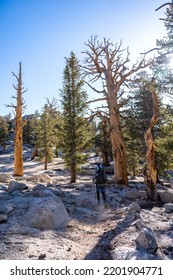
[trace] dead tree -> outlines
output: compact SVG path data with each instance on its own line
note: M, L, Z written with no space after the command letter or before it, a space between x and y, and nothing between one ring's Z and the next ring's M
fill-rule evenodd
M11 104L6 106L14 108L15 112L14 111L15 117L15 136L14 155L14 176L23 176L24 171L23 168L23 159L22 138L22 129L29 119L28 117L23 123L22 118L22 114L25 107L25 103L23 99L23 94L28 90L24 90L23 84L22 81L22 66L20 61L19 66L19 73L17 76L13 71L12 73L14 77L15 77L17 81L17 85L13 85L13 86L17 93L16 96L11 97L16 99L16 105Z
M157 94L155 90L155 88L153 84L149 85L149 90L151 93L153 101L153 115L150 121L147 129L145 132L144 136L147 148L146 157L146 166L144 172L144 178L146 186L147 197L152 200L157 198L157 190L156 186L157 180L157 170L155 164L155 146L153 134L153 129L158 119L158 99Z
M114 45L108 40L104 39L103 42L99 42L96 37L92 37L85 45L89 49L83 52L86 56L82 68L85 76L89 76L89 84L93 90L102 94L107 102L110 122L109 124L110 128L110 135L112 144L112 148L114 163L115 181L118 183L128 185L128 179L126 165L126 151L121 128L119 96L120 88L127 82L129 77L136 72L143 68L147 67L150 62L145 60L145 54L140 61L132 65L130 69L128 66L129 62L129 56L130 54L127 48L125 59L122 56L125 50L122 49L122 43ZM99 91L91 86L91 82L92 83L99 80L102 80L103 90Z

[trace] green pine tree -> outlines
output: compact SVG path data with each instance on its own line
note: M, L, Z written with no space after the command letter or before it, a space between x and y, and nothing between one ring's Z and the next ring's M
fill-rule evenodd
M4 117L0 116L0 144L3 148L4 151L6 148L6 142L9 138L9 125L6 117Z
M61 144L63 155L65 161L66 167L70 170L71 174L71 181L72 183L76 181L76 173L80 166L80 165L84 163L86 159L86 154L85 152L89 142L89 134L88 132L89 126L84 116L87 105L86 106L87 94L83 89L84 81L81 79L79 63L74 53L71 51L70 57L66 59L66 65L63 74L63 87L61 91L61 100L63 112L63 126L61 132Z
M40 158L44 161L44 167L46 171L48 164L48 163L52 161L54 154L54 153L53 149L55 144L55 140L54 133L55 135L54 129L56 120L52 114L52 109L49 103L47 102L44 106L41 114L38 129L39 127L38 136L38 140L39 154Z

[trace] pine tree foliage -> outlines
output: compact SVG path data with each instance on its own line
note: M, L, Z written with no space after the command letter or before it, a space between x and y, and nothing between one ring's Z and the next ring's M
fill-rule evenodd
M74 53L71 51L70 57L66 59L66 64L63 75L63 87L61 91L61 100L63 112L63 126L61 132L62 146L63 157L65 161L66 167L70 169L71 173L71 182L76 182L76 173L81 164L85 163L86 157L85 152L88 146L89 142L88 123L85 118L85 111L87 108L86 102L87 98L87 94L83 89L84 82L81 78L80 72L79 63Z
M38 140L37 142L39 150L39 154L40 158L44 161L44 167L46 171L48 164L48 163L52 161L54 154L54 150L53 150L55 143L55 133L54 129L56 124L56 110L48 100L47 99L47 103L44 105L40 119L38 127L39 128L38 135Z
M35 144L35 140L37 125L37 121L35 115L35 113L32 117L27 123L24 127L23 130L23 143L30 144L28 145L33 145Z
M170 106L166 106L166 107L162 109L162 124L160 127L160 131L158 136L156 140L156 149L157 153L156 154L156 158L157 166L159 174L164 176L167 169L172 169L173 167L173 110Z
M171 5L170 7L166 9L166 14L165 12L166 17L164 20L164 24L166 28L167 32L167 35L162 38L164 39L157 40L157 45L159 49L158 55L155 60L152 69L153 67L154 74L159 84L160 88L160 92L162 92L165 96L169 97L169 98L173 96L173 74L172 76L173 68L173 6Z

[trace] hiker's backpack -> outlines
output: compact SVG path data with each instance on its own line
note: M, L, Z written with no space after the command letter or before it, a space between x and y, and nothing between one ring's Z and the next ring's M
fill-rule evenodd
M96 184L102 184L106 183L107 180L106 179L105 173L103 168L99 168L96 172L95 181Z

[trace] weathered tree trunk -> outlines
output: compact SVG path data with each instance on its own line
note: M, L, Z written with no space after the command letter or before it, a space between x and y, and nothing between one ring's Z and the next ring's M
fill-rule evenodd
M12 73L15 77L17 81L17 86L13 85L15 90L17 91L17 96L12 98L14 98L17 100L17 104L16 105L10 104L12 105L7 105L7 107L11 107L15 109L15 136L14 155L14 176L23 176L24 171L23 168L23 158L22 139L23 135L22 134L23 126L26 125L27 122L31 116L23 122L22 121L22 112L24 108L24 102L22 96L24 92L26 92L27 91L22 89L24 89L22 85L22 66L20 61L19 66L19 75L17 76L16 74Z
M157 95L153 86L151 86L150 89L151 95L152 93L153 103L153 115L149 123L147 130L146 130L144 135L147 148L146 157L146 168L144 176L146 187L147 197L150 199L157 199L157 190L156 186L157 180L157 170L155 164L155 145L152 132L153 128L156 123L158 119L158 100Z
M15 128L15 138L14 157L14 175L17 176L23 176L24 171L23 170L23 161L22 136L22 103L23 105L22 98L22 77L21 62L19 65L19 75L18 77L16 76L18 83L16 90L17 88L17 97L16 114L15 119L16 123Z
M114 115L113 117L113 114L110 118L111 139L112 143L112 148L114 163L114 169L115 179L116 183L123 184L127 186L128 185L128 181L126 165L126 153L123 138L119 123L116 116Z
M116 183L121 184L128 186L128 180L126 164L126 149L124 143L123 136L121 128L120 120L119 107L117 100L117 96L119 87L115 87L114 83L113 82L112 72L108 70L108 75L105 76L105 78L107 86L107 101L109 110L110 122L110 133L112 145L112 149L114 162L114 169L115 179Z

